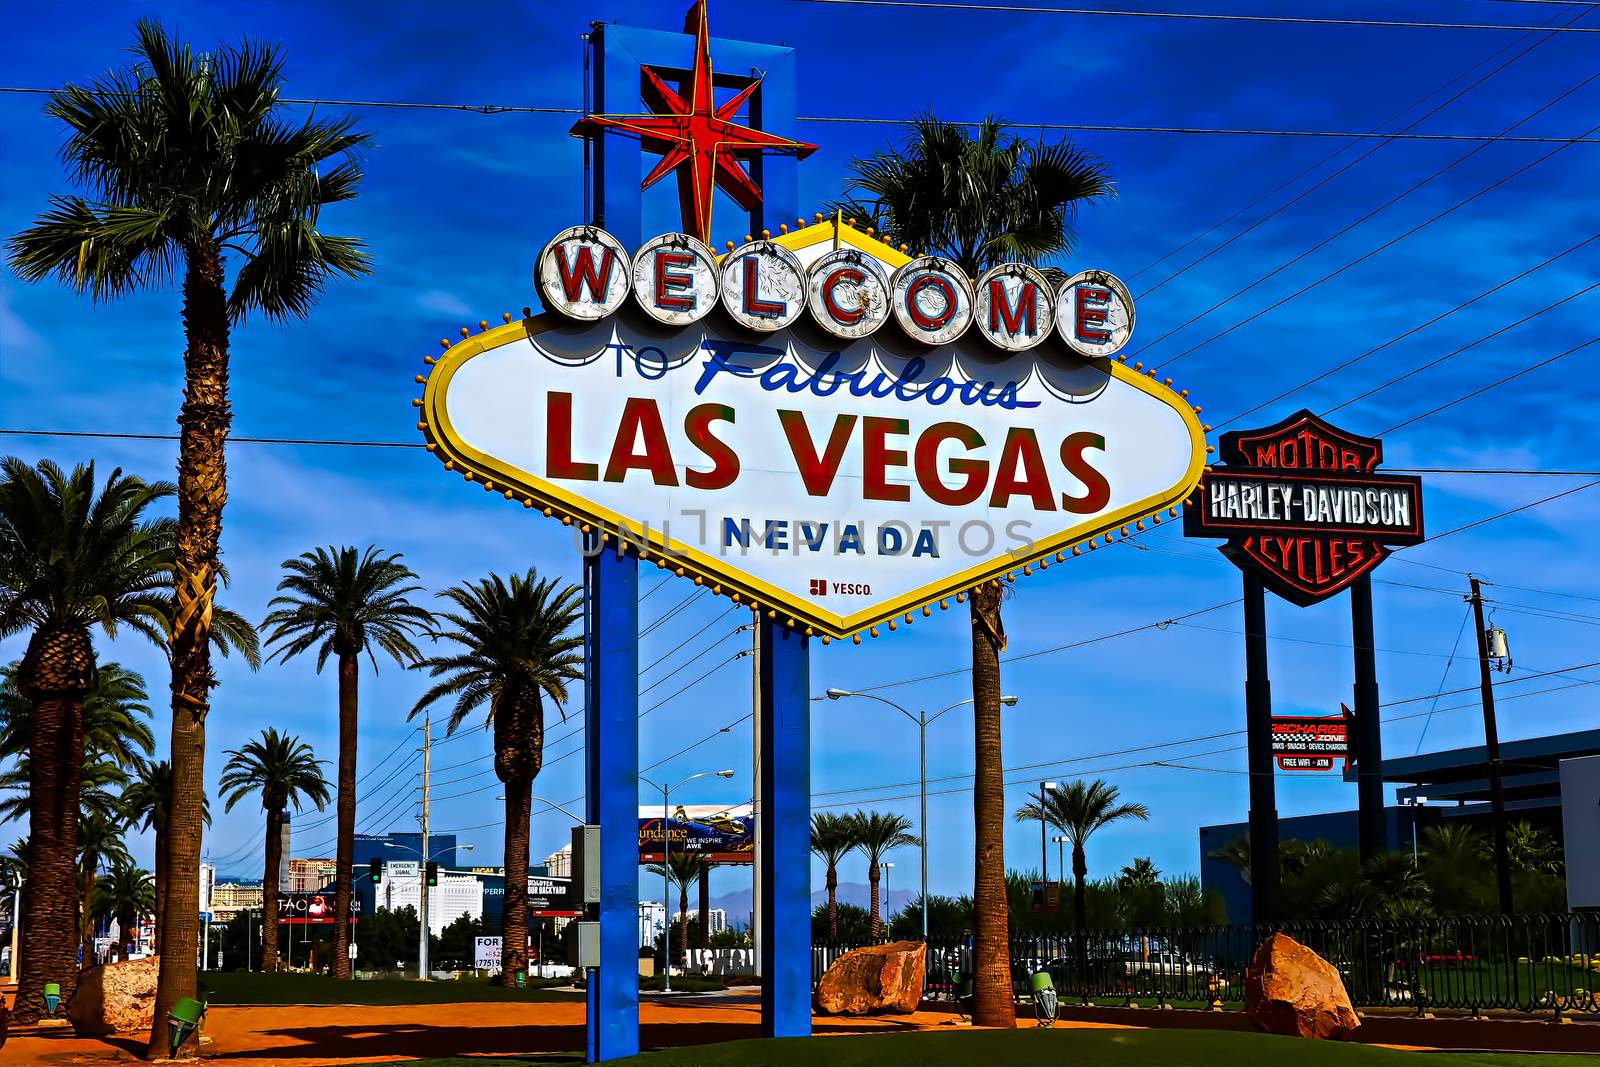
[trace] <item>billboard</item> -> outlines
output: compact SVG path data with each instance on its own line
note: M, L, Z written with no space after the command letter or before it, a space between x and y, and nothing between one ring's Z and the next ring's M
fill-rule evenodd
M424 379L419 428L446 470L573 527L575 542L595 531L628 541L645 559L808 633L852 638L913 621L912 613L987 581L1061 560L1174 512L1200 479L1206 449L1196 407L1166 380L1114 358L1133 332L1133 303L1120 281L1088 270L1055 286L1030 266L1006 263L972 282L947 260L909 255L835 219L741 245L720 258L688 234L664 234L631 251L598 227L573 227L553 237L538 259L534 276L547 309L450 343Z
M334 919L335 889L331 884L318 890L281 892L279 896L279 922L289 924L332 924ZM360 894L351 893L349 922L357 922L361 914Z
M641 864L662 862L665 850L663 839L670 839L671 852L699 854L716 863L752 863L754 859L754 818L750 804L735 805L676 805L665 823L662 808L641 807L639 821L639 860Z
M1280 769L1294 771L1327 771L1333 768L1335 759L1349 760L1351 755L1350 714L1348 707L1341 706L1342 715L1329 717L1298 715L1273 716L1271 722L1271 750Z

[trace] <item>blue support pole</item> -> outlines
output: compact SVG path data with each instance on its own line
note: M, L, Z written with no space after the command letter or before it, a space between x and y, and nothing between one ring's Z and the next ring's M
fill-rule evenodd
M585 715L586 719L586 818L600 827L600 966L588 986L586 1059L595 1062L633 1056L639 1052L637 787L638 769L638 559L634 555L591 546L584 570L587 599Z
M761 944L764 983L762 987L762 1033L769 1037L802 1037L811 1035L810 866L809 643L806 637L773 621L762 619L760 661L761 769L762 895L766 928Z

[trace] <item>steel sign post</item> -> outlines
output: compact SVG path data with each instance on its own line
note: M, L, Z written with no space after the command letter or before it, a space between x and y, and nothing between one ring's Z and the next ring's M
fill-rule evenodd
M761 619L760 712L763 722L760 793L762 827L761 884L768 925L763 942L762 1033L770 1037L803 1037L811 1034L810 849L809 638L768 618Z
M1371 572L1396 547L1416 544L1424 540L1421 481L1416 477L1381 473L1382 442L1337 428L1304 409L1271 426L1221 435L1222 466L1208 467L1183 515L1187 536L1226 538L1222 551L1244 571L1247 664L1247 719L1251 781L1252 888L1258 916L1262 914L1263 878L1271 879L1275 907L1277 830L1272 797L1272 714L1266 666L1264 589L1302 607L1317 603L1348 588L1351 592L1360 853L1364 859L1383 853L1388 845L1383 809L1380 704L1374 650ZM1293 769L1323 769L1323 755L1293 756ZM1274 850L1270 864L1259 852L1265 842Z

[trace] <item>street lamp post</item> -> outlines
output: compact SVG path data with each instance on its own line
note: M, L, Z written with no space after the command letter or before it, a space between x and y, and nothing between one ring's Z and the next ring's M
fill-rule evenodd
M928 726L949 711L973 703L972 697L948 706L931 716L912 713L903 707L876 694L851 691L837 688L831 688L826 691L826 697L831 700L853 697L871 699L890 706L918 725L919 731L919 821L921 868L921 881L920 885L923 941L927 942L929 934L928 884L928 846L926 734ZM1010 707L1017 705L1018 697L1014 695L1004 695L999 699L1002 705Z
M892 898L890 873L895 865L893 862L886 862L881 865L883 870L884 894L884 923L885 927L889 926L892 918Z
M1055 835L1051 840L1058 844L1058 876L1063 883L1065 882L1065 875L1066 871L1064 859L1064 844L1070 839L1065 835Z
M712 776L730 779L736 774L731 768L712 772L701 772L691 775L671 787L656 784L641 776L639 781L661 791L663 796L662 842L663 852L663 992L670 992L670 903L671 887L670 864L670 836L668 829L670 818L669 793L698 778Z
M420 858L419 871L419 906L420 919L419 942L419 980L427 982L430 968L429 896L427 892L426 877L426 865L438 855L456 849L463 851L474 851L473 844L464 844L442 849L432 855L426 855L420 850L385 840L382 847L400 849L418 854ZM335 917L335 921L348 921L348 917Z
M1048 880L1047 845L1047 833L1048 827L1046 794L1058 789L1058 783L1053 781L1042 781L1040 784L1039 801L1041 840L1041 882L1047 884Z

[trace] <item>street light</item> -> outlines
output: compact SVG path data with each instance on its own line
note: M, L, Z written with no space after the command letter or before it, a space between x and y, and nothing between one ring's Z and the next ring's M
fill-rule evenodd
M929 931L927 844L929 829L927 815L927 792L926 731L928 726L949 711L975 702L971 698L949 705L933 715L913 714L903 707L874 693L857 692L832 687L825 692L828 700L836 700L848 697L871 699L890 706L919 726L919 830L921 837L921 903L923 940L927 942ZM1000 704L1009 707L1015 706L1019 698L1014 695L1000 696Z
M668 830L670 818L670 792L696 779L709 776L731 779L735 773L731 768L717 771L701 772L691 775L671 787L656 784L641 776L639 781L661 791L663 795L662 841L663 849L663 992L671 992L670 983L670 838Z
M1064 844L1070 839L1065 835L1057 835L1050 838L1053 842L1058 844L1058 869L1060 878L1064 883L1066 870L1064 860Z
M1052 781L1042 781L1040 785L1039 802L1041 833L1041 880L1044 884L1048 882L1047 843L1047 833L1048 825L1046 805L1046 792L1057 790L1059 783Z
M382 847L404 850L419 855L419 908L420 918L419 941L419 981L427 981L430 970L429 896L427 892L426 864L445 852L454 850L473 851L475 846L471 844L448 846L430 855L424 855L420 849L385 840ZM337 922L342 917L336 917Z
M886 862L881 865L883 871L884 893L884 925L888 927L892 914L892 894L890 886L890 873L895 865L893 862Z

